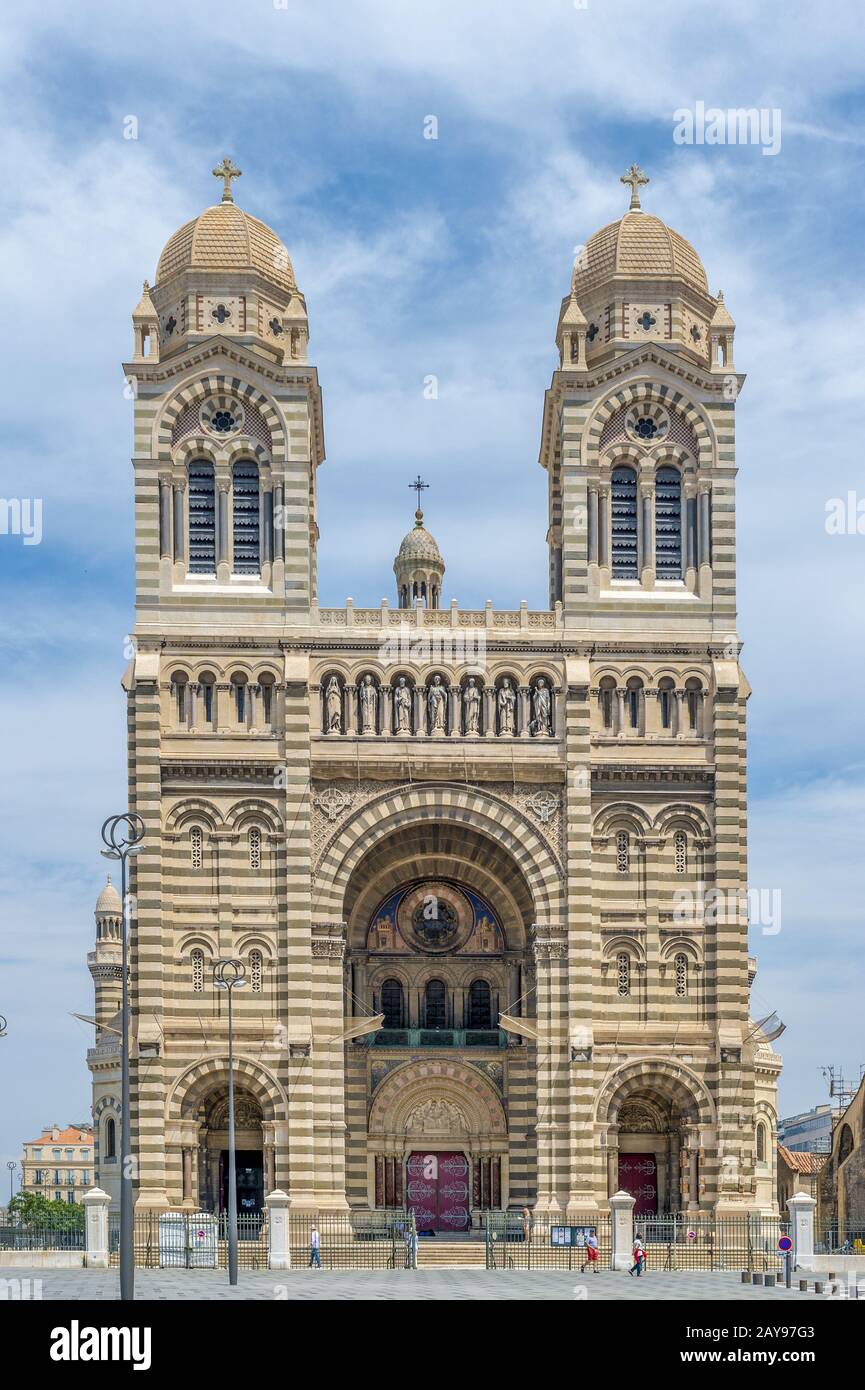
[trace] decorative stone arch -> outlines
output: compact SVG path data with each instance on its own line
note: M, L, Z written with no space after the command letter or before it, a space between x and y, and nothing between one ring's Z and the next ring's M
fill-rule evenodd
M409 1061L393 1070L381 1083L374 1094L369 1113L368 1131L374 1146L376 1138L412 1138L412 1117L420 1106L431 1100L441 1100L458 1110L466 1126L461 1133L458 1127L450 1131L443 1124L441 1142L461 1139L506 1140L507 1124L501 1100L493 1084L476 1068L467 1063L448 1059ZM416 1134L417 1139L426 1142L434 1131L425 1130Z
M689 449L681 446L662 445L656 453L651 456L655 472L659 467L674 466L680 471L683 480L689 475L694 475L697 470L697 461Z
M238 939L236 945L236 953L241 956L246 955L252 950L259 950L262 954L263 960L269 965L273 965L277 958L277 954L273 943L256 930L251 930Z
M641 840L652 831L652 824L649 814L642 807L635 803L622 802L611 804L601 808L596 815L593 824L593 837L607 837L617 829L629 829Z
M248 822L255 824L263 822L272 834L279 834L282 829L282 820L270 803L258 798L246 798L234 804L227 813L225 820L225 829L238 834L246 827Z
M598 470L601 476L605 478L611 473L612 469L620 466L633 468L639 479L642 464L652 462L646 451L633 444L621 441L608 446L598 461Z
M164 1114L166 1125L194 1116L198 1107L208 1094L228 1079L228 1053L219 1053L195 1063L181 1072L166 1097ZM272 1072L257 1061L235 1053L233 1057L235 1084L250 1092L259 1103L265 1120L284 1120L287 1115L287 1103L284 1090Z
M643 1092L655 1093L677 1103L689 1123L711 1128L716 1122L716 1111L714 1103L704 1083L693 1071L681 1064L668 1061L659 1057L647 1057L624 1064L611 1075L601 1089L596 1106L596 1120L599 1124L616 1125L619 1109L626 1100Z
M703 961L701 949L693 940L684 936L671 938L663 942L660 949L659 958L662 968L668 966L674 962L676 955L681 954L686 955L690 963L697 968L702 968Z
M213 962L216 958L217 952L212 942L199 930L194 930L185 934L177 943L177 954L176 963L180 966L185 965L191 957L192 952L197 949L203 951L206 958Z
M191 461L203 459L212 464L215 472L225 457L224 452L214 440L203 434L193 434L185 437L183 441L172 449L171 458L175 468L185 471Z
M260 470L269 471L272 465L271 456L264 446L249 439L241 437L234 439L223 449L222 456L227 462L230 469L235 462L246 461L255 462Z
M166 461L171 455L173 429L179 415L189 405L204 400L207 396L224 394L239 399L244 405L254 407L263 417L270 434L274 452L286 451L285 432L280 415L271 399L250 383L237 376L231 376L221 372L214 372L189 382L174 393L154 422L153 439L154 457Z
M602 970L614 964L617 956L625 951L636 965L645 968L647 961L645 946L637 936L625 933L612 937L604 942L602 953Z
M714 455L714 433L709 420L697 403L681 391L652 378L643 377L635 380L607 396L598 406L587 422L581 439L581 462L585 467L597 464L600 441L604 426L616 411L632 405L661 405L671 413L681 415L692 429L699 448L699 469L710 469Z
M209 659L206 657L202 657L195 662L194 674L189 678L200 683L201 675L206 672L211 672L218 683L225 679L225 664L220 660Z
M351 874L371 848L394 831L425 821L462 821L502 846L516 863L527 884L532 897L536 922L543 925L560 923L564 910L562 897L563 869L558 857L536 829L520 812L498 797L461 783L415 783L379 795L346 820L327 844L318 863L312 909L313 921L341 920L342 909Z
M121 1106L120 1101L113 1096L108 1095L101 1097L95 1104L92 1111L94 1122L94 1128L98 1127L102 1116L106 1110L110 1110L113 1115L121 1115Z
M663 839L678 829L683 829L692 834L700 847L704 847L712 842L712 829L703 809L691 803L666 805L657 812L652 823L653 832Z
M199 798L189 798L180 802L173 807L166 818L165 825L166 832L180 834L192 824L203 822L211 832L221 828L224 823L222 814L213 803Z

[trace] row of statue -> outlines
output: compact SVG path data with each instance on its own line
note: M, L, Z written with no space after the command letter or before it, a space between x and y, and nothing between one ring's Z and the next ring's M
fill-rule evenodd
M552 734L552 692L545 678L539 677L530 691L531 716L527 730L532 736ZM448 690L439 675L435 675L426 689L427 732L434 737L447 734L447 712ZM380 691L372 676L367 673L358 687L358 703L361 734L377 734L379 727ZM515 736L517 732L517 689L509 678L505 677L495 692L498 734ZM412 732L412 710L414 690L402 675L392 688L394 728L396 735L410 736ZM481 731L481 708L482 690L473 676L460 691L466 735L479 735ZM332 674L325 688L325 726L328 733L340 734L345 732L343 713L343 690L337 677Z

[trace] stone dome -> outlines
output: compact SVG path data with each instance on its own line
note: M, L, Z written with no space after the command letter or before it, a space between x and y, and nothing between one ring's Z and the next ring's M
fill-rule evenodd
M420 510L416 512L416 522L414 527L402 540L395 563L402 568L418 562L443 564L442 559L437 543L432 535L423 525L423 514Z
M603 227L590 238L575 270L571 287L579 299L616 275L632 278L659 279L678 278L704 295L709 295L705 270L697 253L687 240L657 217L638 209L629 211L620 219Z
M122 904L120 896L108 875L106 884L102 889L97 899L95 910L96 914L122 915Z
M186 270L256 272L285 295L295 292L297 287L287 250L275 232L263 222L240 209L233 201L224 199L220 204L209 207L174 233L163 249L157 268L156 279L157 286Z

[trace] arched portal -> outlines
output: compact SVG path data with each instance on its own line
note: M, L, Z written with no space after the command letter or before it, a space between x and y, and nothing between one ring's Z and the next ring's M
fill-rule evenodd
M382 1012L386 1025L346 1053L347 1191L354 1206L413 1206L423 1226L444 1231L478 1228L485 1211L536 1200L537 1162L532 1120L536 1082L535 1047L499 1026L500 1015L534 1016L536 1005L534 963L530 944L536 909L528 877L505 845L468 820L430 820L404 825L373 841L355 863L344 888L343 917L347 927L346 1014L359 1016ZM408 1103L396 1113L389 1102L397 1075L401 1097L409 1075L416 1082ZM519 1096L509 1125L505 1120L510 1096Z

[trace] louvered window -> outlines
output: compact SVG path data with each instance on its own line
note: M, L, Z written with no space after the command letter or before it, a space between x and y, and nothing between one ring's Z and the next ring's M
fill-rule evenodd
M681 479L678 470L672 467L662 467L657 470L655 484L655 563L656 577L660 579L678 579L682 578L681 499Z
M258 574L260 569L259 534L259 481L257 464L250 461L241 461L234 464L233 471L233 572L237 574Z
M189 568L192 573L215 574L216 541L214 493L214 473L212 464L203 459L191 463L188 470L189 546Z
M629 467L615 468L612 473L611 502L612 534L612 574L614 578L638 579L637 538L637 485L635 471Z

